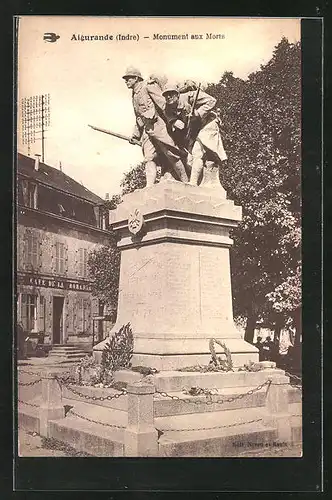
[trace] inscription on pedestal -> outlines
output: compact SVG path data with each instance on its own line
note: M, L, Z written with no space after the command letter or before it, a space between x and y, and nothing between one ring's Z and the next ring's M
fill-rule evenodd
M230 283L229 274L228 251L217 249L211 250L205 249L200 251L199 256L200 288L200 313L203 325L210 326L216 326L225 322L232 320L232 312L230 298Z

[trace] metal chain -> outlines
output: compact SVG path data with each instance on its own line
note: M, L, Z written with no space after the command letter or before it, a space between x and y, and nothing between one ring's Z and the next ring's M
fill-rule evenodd
M36 384L40 382L41 382L42 379L37 379L37 380L30 382L26 383L18 382L18 385L21 386L31 386Z
M95 401L110 401L114 399L117 399L122 396L127 394L127 390L122 390L122 391L113 395L103 396L100 397L96 396L90 396L87 394L82 393L78 391L69 385L64 383L60 380L57 378L60 384L64 385L69 391L76 395L80 397L88 400L89 399Z
M22 373L31 375L36 376L38 376L42 375L40 373L28 371L24 370L18 369L19 374Z
M289 376L291 378L296 379L302 382L302 378L297 376L297 375L289 373L290 372L285 372L285 375Z
M226 399L222 399L214 400L210 399L206 401L200 400L186 399L182 399L178 396L171 395L163 391L155 391L162 396L167 397L173 400L180 400L187 403L196 404L202 404L204 403L208 405L217 404L229 403L243 398L248 395L251 395L256 392L260 391L264 386L272 384L270 379L263 383L257 386L257 387L246 392ZM209 398L212 394L208 396Z
M289 382L285 382L283 383L271 383L271 385L276 386L291 386L289 387L296 388L302 390L302 385L292 384Z
M59 376L60 375L55 376L56 380L61 384L65 385L71 378L72 374L69 372L64 372L64 373ZM68 375L64 377L63 376L63 375Z
M127 426L121 426L114 424L110 424L103 422L97 421L84 416L77 413L71 409L70 409L67 414L70 413L82 419L96 424L114 428L124 429Z
M171 432L190 431L202 431L215 429L228 428L242 425L254 423L259 422L263 420L263 418L258 418L260 419L254 419L249 421L241 422L237 422L235 423L222 426L218 425L218 426L211 427L191 428L171 429L158 429L156 430L163 433L167 432Z
M39 408L39 405L31 403L29 403L25 401L18 399L18 402L21 403L25 404L26 405Z

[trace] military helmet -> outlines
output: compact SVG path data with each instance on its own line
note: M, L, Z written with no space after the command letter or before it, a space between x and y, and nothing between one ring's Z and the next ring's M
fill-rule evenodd
M192 80L186 80L183 84L179 86L179 91L180 93L184 93L197 90L197 83Z
M162 93L164 95L169 92L172 92L179 93L179 91L177 87L175 86L177 85L171 85L169 84L165 86Z
M121 77L125 79L129 77L137 77L143 80L143 78L141 72L136 68L132 66L131 66L127 68L125 74Z

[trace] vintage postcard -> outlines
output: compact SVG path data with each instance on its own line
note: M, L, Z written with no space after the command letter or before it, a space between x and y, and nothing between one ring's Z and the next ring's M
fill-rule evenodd
M18 443L18 457L269 457L302 457L301 278L301 36L300 18L129 18L57 16L23 16L17 18L17 220L16 319Z

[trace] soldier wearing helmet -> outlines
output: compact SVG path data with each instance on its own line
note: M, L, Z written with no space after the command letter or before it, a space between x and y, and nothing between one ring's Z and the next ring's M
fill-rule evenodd
M137 68L129 67L123 77L128 88L132 90L132 99L136 120L134 131L131 140L133 142L139 140L141 141L143 154L145 159L146 178L148 187L156 183L157 169L156 161L159 156L164 166L170 166L175 173L178 179L183 182L188 182L188 178L182 160L183 155L169 134L163 117L166 103L159 86L155 81L146 82Z
M216 104L216 99L199 89L197 99L195 100L197 90L186 90L193 87L194 82L188 81L187 86L179 88L170 86L166 86L163 92L166 102L165 114L172 136L179 147L185 147L189 152L187 161L191 169L190 183L197 186L203 170L205 160L211 160L219 164L227 158L222 142L219 129L217 115L213 110ZM188 119L194 105L193 115L188 136Z

